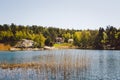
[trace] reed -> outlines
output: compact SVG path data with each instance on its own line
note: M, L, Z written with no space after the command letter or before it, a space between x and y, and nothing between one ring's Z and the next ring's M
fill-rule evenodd
M43 80L46 79L52 78L57 79L59 78L57 77L61 75L64 79L68 80L69 79L71 75L80 73L81 70L86 69L90 60L89 59L89 58L83 55L82 56L78 54L77 53L74 57L72 54L46 54L44 55L40 55L39 57L40 61L39 62L19 63L14 64L4 63L0 63L0 68L8 70L8 69L12 71L18 69L18 70L20 69L24 70L20 73L26 75L26 76L28 75L27 71L31 70L31 72L35 72L33 71L37 72L35 73L37 76L37 78L41 78L42 79L43 76L44 79Z

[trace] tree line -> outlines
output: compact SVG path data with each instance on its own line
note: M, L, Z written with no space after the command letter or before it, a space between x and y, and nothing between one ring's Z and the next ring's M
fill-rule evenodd
M85 30L65 29L58 28L52 27L46 27L34 25L30 26L18 25L16 25L12 23L12 24L9 25L7 24L0 25L0 42L3 43L7 43L12 45L13 46L19 41L23 39L27 39L32 40L36 42L37 42L36 47L43 47L45 45L49 46L53 46L53 44L55 44L56 37L60 37L63 38L65 43L67 43L69 39L73 39L73 43L72 44L79 47L80 48L101 49L107 49L109 48L120 49L120 29L118 29L112 26L107 26L106 29L100 27L99 30Z

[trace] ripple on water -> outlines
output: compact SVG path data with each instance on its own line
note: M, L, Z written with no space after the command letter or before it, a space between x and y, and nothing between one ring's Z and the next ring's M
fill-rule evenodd
M15 68L11 70L12 69L4 69L0 68L0 80L120 80L120 51L98 50L78 50L74 49L70 50L69 49L67 50L62 50L44 51L28 51L7 52L0 52L0 61L2 61L10 64L13 63L33 62L37 62L41 63L42 62L47 63L47 66L44 65L42 68L32 69L34 68ZM55 64L56 63L58 64Z

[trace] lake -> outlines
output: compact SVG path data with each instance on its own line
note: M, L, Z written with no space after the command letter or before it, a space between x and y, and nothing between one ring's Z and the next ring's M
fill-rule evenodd
M0 68L0 80L120 80L120 51L114 50L89 50L71 49L63 49L59 50L54 50L36 51L17 51L13 52L7 51L0 51L0 63L14 64L33 63L39 63L40 65L39 67L35 68L23 68L19 67L12 69L8 68L6 69Z

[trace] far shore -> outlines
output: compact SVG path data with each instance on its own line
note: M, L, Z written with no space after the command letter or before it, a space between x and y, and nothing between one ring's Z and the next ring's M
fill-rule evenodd
M18 48L11 46L8 44L6 44L0 43L0 51L30 51L28 50L33 51L46 50L50 50L63 49L78 49L78 47L72 46L61 46L57 47L51 46L53 47L47 46L42 47L44 48Z
M79 49L76 47L71 47L67 46L55 47L45 46L42 48L16 48L12 47L8 50L11 51L30 51L28 50L33 51L46 50L51 50L64 49Z
M99 50L97 49L93 49L87 48L88 49L83 48L73 47L65 47L53 48L47 48L49 49L43 48L12 48L14 47L7 49L3 49L1 50L0 48L0 51L36 51L49 50L54 50L67 49L76 49L89 50ZM99 49L100 50L118 50L116 49Z
M50 50L63 49L79 49L92 50L97 50L99 49L87 48L80 48L76 46L63 46L53 47L55 46L51 47L49 46L45 46L42 48L17 48L13 47L8 44L7 45L0 43L0 51L37 51L46 50ZM116 49L100 49L103 50L118 50Z
M7 47L5 48L0 48L0 51L36 51L47 50L51 50L64 49L78 49L74 47L61 47L57 48L53 47L49 47L45 48L47 47L39 48L20 48L8 47L10 48Z

